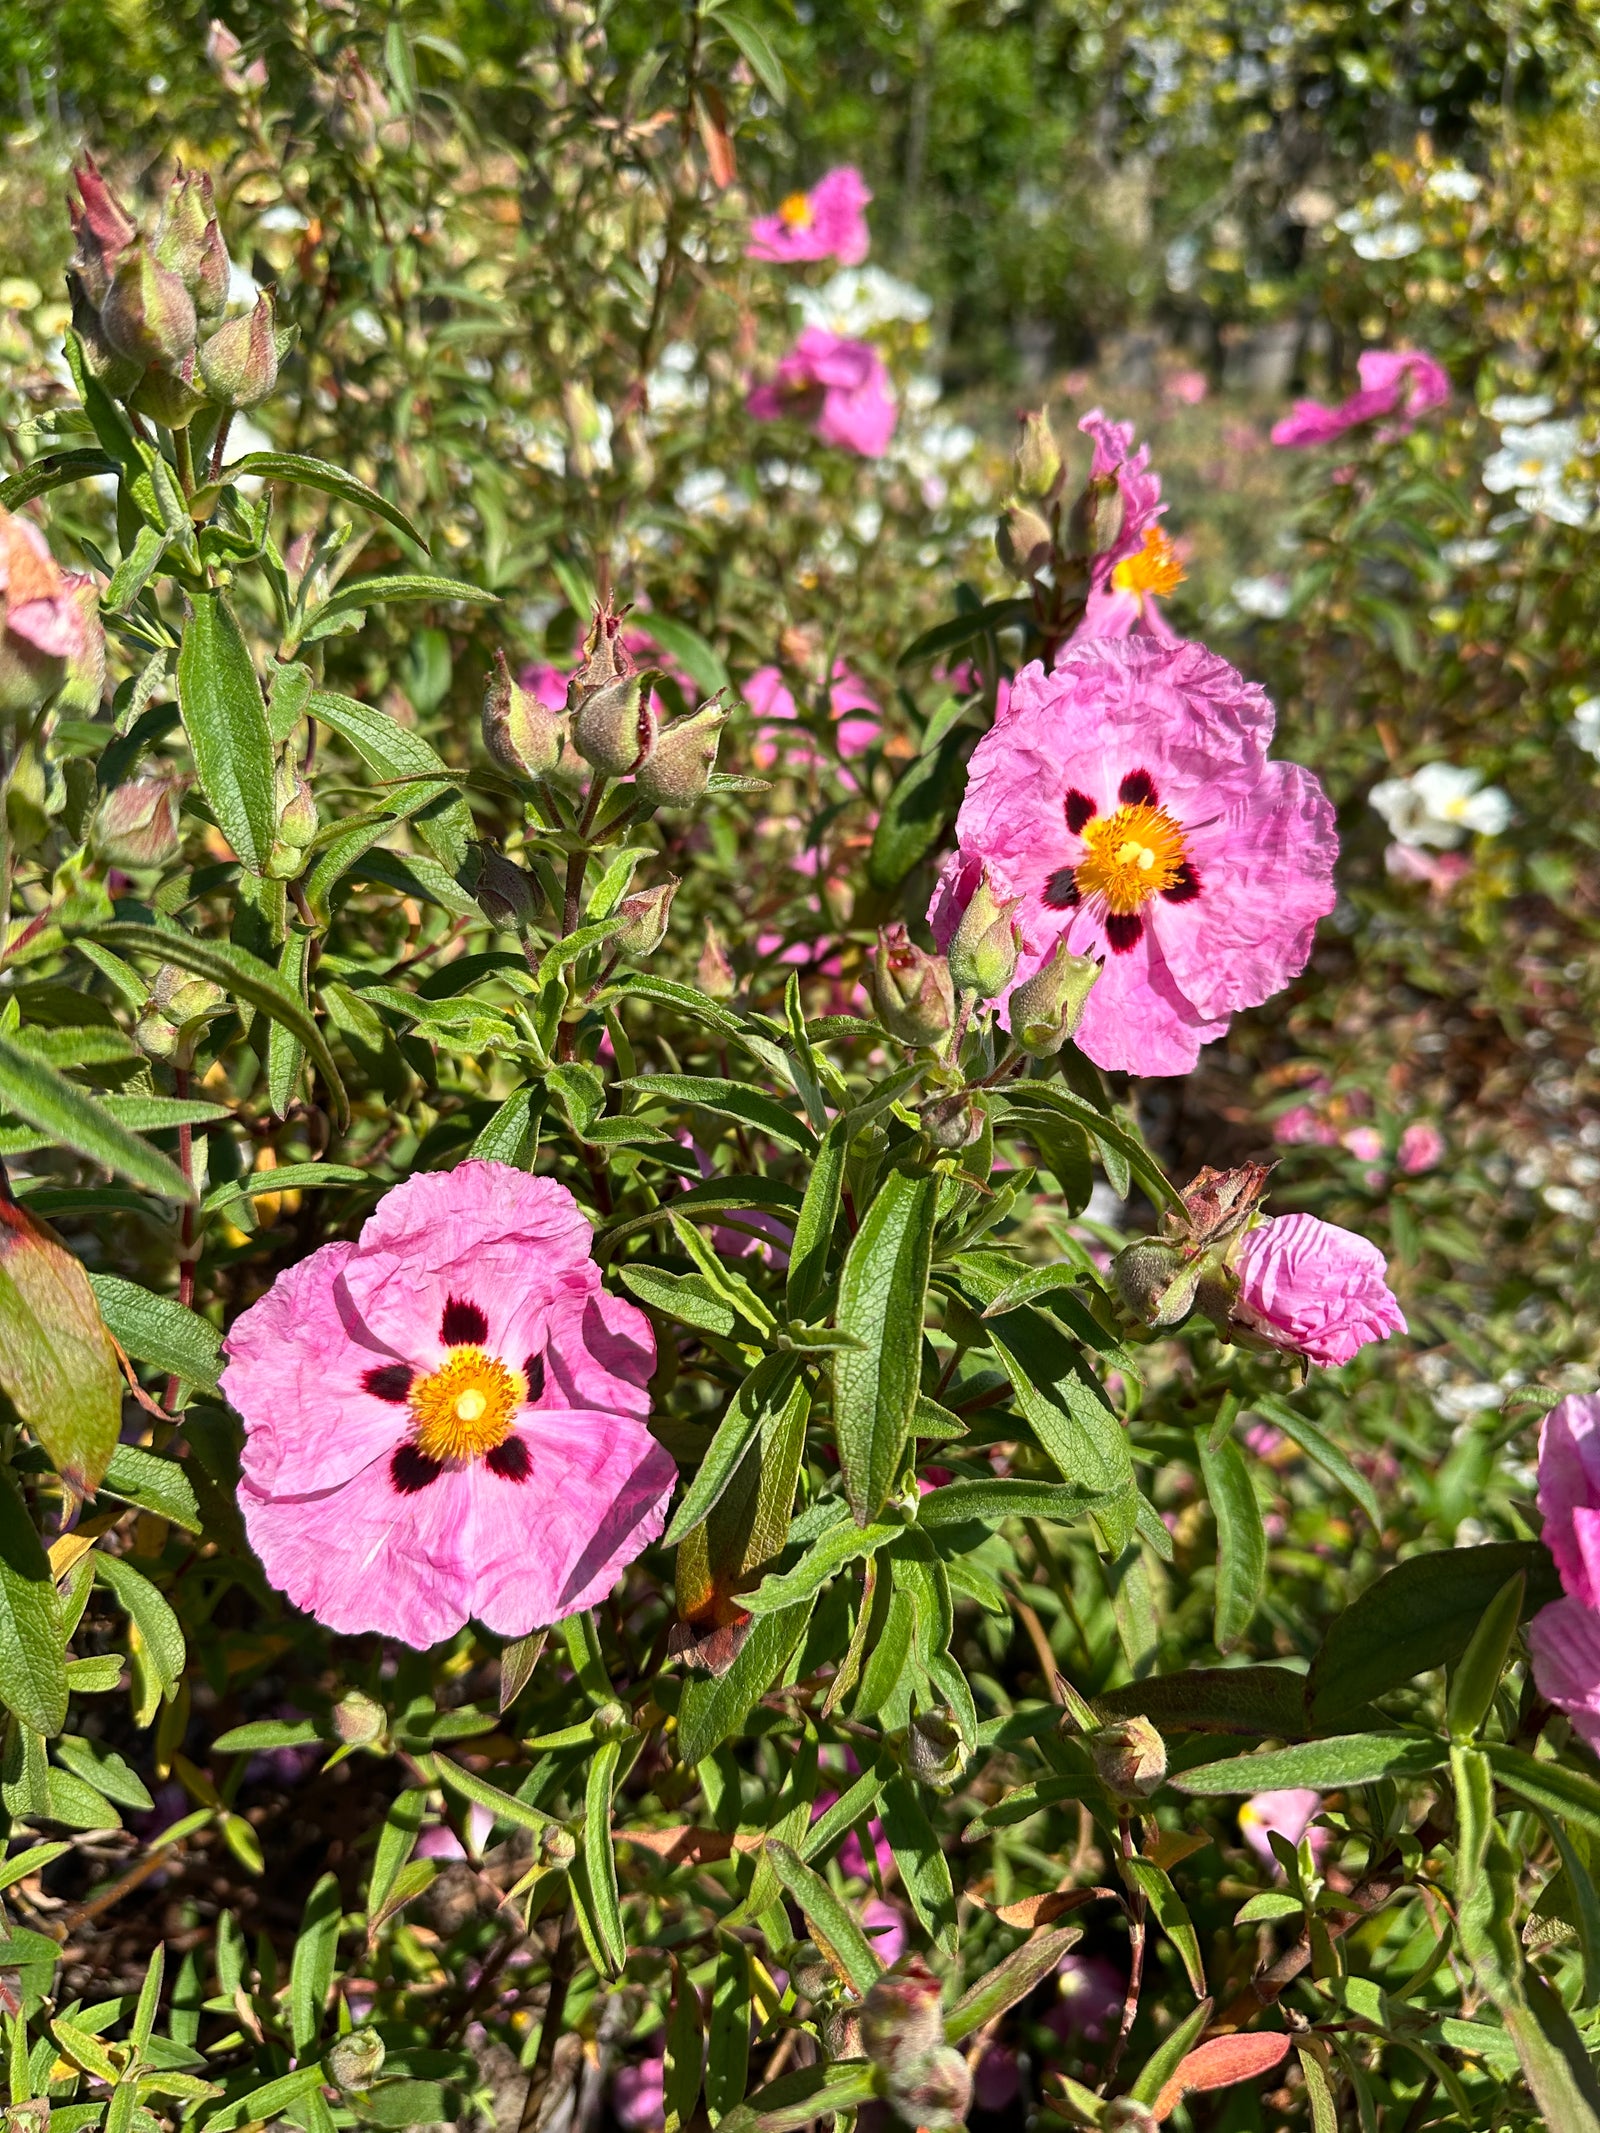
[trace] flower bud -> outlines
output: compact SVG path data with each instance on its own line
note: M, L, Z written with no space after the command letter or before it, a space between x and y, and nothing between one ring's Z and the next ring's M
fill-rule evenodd
M972 992L982 999L994 999L1010 983L1022 946L1021 936L1011 917L1021 898L1003 900L995 894L985 865L947 952L952 981L958 992Z
M198 348L198 368L211 399L231 409L252 408L272 392L277 382L279 362L273 294L263 290L251 312L225 323Z
M125 870L162 867L179 851L181 800L189 782L166 764L147 768L138 777L109 791L102 799L91 824L88 842L98 859Z
M332 1715L334 1726L342 1743L348 1746L368 1746L382 1739L387 1727L387 1716L382 1706L360 1690L351 1690L335 1706Z
M869 1989L861 2006L861 2040L866 2056L891 2074L908 2069L945 2045L940 1981L915 1957L904 1970L883 1975Z
M595 687L575 685L572 700L575 706L573 741L580 755L605 776L622 777L634 772L648 756L656 738L656 717L646 698L643 677L626 673Z
M1008 1011L1012 1036L1030 1057L1053 1057L1077 1030L1090 991L1100 975L1101 965L1095 959L1071 953L1062 939L1048 962L1011 993Z
M62 572L62 578L70 603L82 620L79 647L67 655L65 673L57 699L57 710L92 717L98 712L103 695L106 670L106 640L100 611L99 590L93 578L84 573Z
M143 371L131 393L126 396L130 406L159 424L174 430L187 427L207 404L205 396L195 385L195 354L192 350L175 371L155 364Z
M612 939L612 946L621 953L638 959L653 955L666 936L670 908L679 883L677 878L670 876L665 883L655 888L626 896L618 905L616 915L624 922Z
M559 1824L553 1824L542 1830L540 1844L545 1857L552 1866L562 1867L570 1865L576 1856L577 1844L573 1834Z
M104 300L122 253L138 238L137 226L102 175L92 154L86 153L72 173L80 200L69 203L69 217L75 242L72 267L95 305Z
M1151 2107L1131 2097L1120 2097L1107 2104L1101 2123L1102 2133L1157 2133L1160 2122Z
M1062 455L1046 410L1024 415L1021 436L1015 456L1015 485L1021 497L1040 500L1049 498L1056 487L1063 465Z
M134 1042L150 1058L186 1064L192 1059L194 1047L208 1022L225 1009L226 996L221 987L166 963L161 965L152 981L147 1000L133 1031Z
M241 41L221 22L212 18L205 43L205 57L225 87L234 95L241 96L265 88L268 78L265 62L258 58L241 70L236 63L242 50Z
M969 1146L979 1139L983 1130L985 1114L975 1099L962 1090L954 1094L937 1097L925 1104L918 1114L922 1129L935 1146L946 1152L954 1152Z
M903 923L880 929L871 982L872 1002L883 1026L904 1044L934 1046L950 1033L954 1019L954 993L949 969L944 959L920 949L911 941Z
M208 173L180 169L172 180L153 241L154 255L161 265L179 276L193 299L200 320L220 317L225 309L231 277L231 266L216 217L212 181Z
M920 2133L954 2133L963 2126L972 2103L973 2078L962 2053L952 2046L943 2045L931 2052L909 2080L901 2084L891 2074L886 2084L887 2101L907 2126L918 2128Z
M1126 515L1126 503L1116 474L1108 473L1091 478L1075 503L1070 516L1068 533L1070 553L1080 556L1097 556L1111 550L1120 539Z
M841 2003L818 2013L819 2032L825 2055L829 2061L860 2058L862 2054L860 2011L848 2003Z
M1145 1238L1127 1246L1114 1260L1112 1270L1119 1297L1133 1316L1152 1329L1163 1329L1179 1323L1193 1306L1205 1264L1204 1259L1181 1245Z
M472 891L481 910L493 925L523 935L530 929L541 907L542 898L535 878L493 847L483 845L473 848L478 864L477 879Z
M707 920L705 926L705 943L696 967L696 981L700 990L711 998L721 1000L732 998L737 990L737 978L728 956L724 939L711 921Z
M536 694L522 688L511 674L503 650L498 649L483 701L482 730L486 749L496 765L515 778L535 780L554 768L559 757L566 714L550 709Z
M641 798L655 806L680 807L691 805L705 793L717 755L721 731L729 715L721 705L709 702L688 718L680 719L660 733L653 748L635 775L636 788Z
M386 2057L385 2044L375 2029L364 2026L338 2038L329 2049L324 2063L330 2080L342 2094L363 2092L369 2089L381 2071Z
M306 853L317 833L318 813L311 787L300 772L291 746L282 751L275 770L274 789L278 820L275 841L264 869L268 879L293 880L303 868Z
M1084 1741L1096 1774L1113 1797L1128 1801L1150 1797L1165 1782L1167 1763L1165 1743L1155 1726L1145 1717L1136 1716L1086 1735Z
M929 1711L913 1718L906 1734L904 1757L906 1771L921 1784L937 1792L947 1792L958 1782L966 1769L968 1758L960 1731L946 1711Z
M197 326L195 303L180 277L156 259L148 246L141 245L119 265L101 309L101 322L105 338L116 353L147 366L157 364L169 369L179 367L195 345Z
M1024 503L1012 500L1001 512L996 531L996 551L1003 568L1020 580L1031 580L1046 566L1052 551L1052 538L1049 525L1039 513Z
M142 365L118 354L107 341L101 322L98 302L91 296L88 285L77 271L69 270L67 276L72 328L80 344L86 369L113 397L123 397L137 383L142 373Z

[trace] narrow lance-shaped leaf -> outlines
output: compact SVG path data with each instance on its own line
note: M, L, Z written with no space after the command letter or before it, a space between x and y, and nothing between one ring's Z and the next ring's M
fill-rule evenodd
M892 1171L867 1210L841 1269L836 1324L864 1345L838 1352L833 1362L835 1423L846 1492L857 1523L864 1527L876 1518L889 1497L912 1426L920 1380L925 1305L939 1183L933 1175Z
M0 1198L0 1386L69 1486L81 1496L90 1496L107 1469L120 1432L123 1385L114 1347L84 1269L52 1233L15 1202Z
M177 661L177 687L180 710L199 781L227 841L251 873L262 874L272 849L276 828L273 751L260 683L240 629L219 593L195 593Z
M65 1722L68 1695L59 1604L47 1556L10 1473L0 1467L0 1700L33 1734L55 1735Z
M1197 1442L1202 1475L1217 1527L1218 1549L1214 1608L1214 1639L1219 1652L1226 1654L1245 1636L1266 1585L1267 1539L1249 1465L1236 1438L1229 1436L1213 1449L1203 1437Z
M89 1092L49 1065L0 1036L0 1105L53 1139L57 1143L162 1198L181 1202L196 1198L194 1188L171 1161L110 1116Z

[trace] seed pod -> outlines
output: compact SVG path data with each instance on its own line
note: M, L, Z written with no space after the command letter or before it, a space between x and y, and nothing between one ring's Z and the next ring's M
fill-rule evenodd
M1179 1245L1145 1238L1127 1246L1113 1261L1112 1273L1120 1299L1136 1319L1153 1329L1161 1329L1178 1324L1193 1306L1205 1266L1204 1259Z
M375 2029L364 2026L338 2038L329 2049L325 2062L329 2078L342 2094L363 2092L370 2088L384 2065L386 2054L384 2042Z
M872 970L871 989L875 1009L884 1027L904 1044L934 1046L951 1032L954 1019L954 989L946 960L921 949L911 941L903 923L880 929Z
M996 551L1003 568L1019 580L1026 581L1036 576L1049 562L1052 550L1052 538L1049 524L1030 506L1013 499L1002 511L996 529Z
M534 692L523 689L511 674L503 650L498 649L483 701L482 729L486 750L497 765L513 777L534 781L554 768L559 758L566 722L565 712L550 709Z
M605 776L622 777L635 772L647 760L656 740L657 720L646 698L643 677L629 673L595 687L575 686L569 700L574 706L573 741L580 755Z
M722 706L712 702L663 730L635 776L639 797L656 806L681 807L692 805L706 790L719 747L720 734L728 715Z
M114 351L130 361L176 370L196 345L197 319L194 301L180 276L160 263L147 245L141 245L120 263L100 311L103 334Z
M263 290L251 312L227 322L198 347L199 373L212 400L231 409L250 409L266 398L276 387L279 364L274 302L272 292Z

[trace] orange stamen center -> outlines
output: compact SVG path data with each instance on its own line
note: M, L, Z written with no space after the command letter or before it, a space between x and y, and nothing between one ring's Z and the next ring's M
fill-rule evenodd
M815 218L809 196L803 192L796 192L786 197L781 203L778 211L780 220L790 229L801 230L810 228Z
M478 1457L497 1448L509 1436L514 1415L528 1395L525 1377L476 1346L453 1347L442 1366L413 1383L409 1396L415 1444L425 1456L439 1463Z
M1132 593L1141 598L1150 595L1167 598L1187 577L1172 542L1158 526L1152 525L1145 529L1141 551L1118 562L1111 575L1114 590Z
M1110 914L1134 914L1149 898L1179 881L1185 855L1182 829L1162 807L1144 802L1120 806L1113 814L1088 821L1082 833L1088 852L1074 872L1081 897L1102 896Z

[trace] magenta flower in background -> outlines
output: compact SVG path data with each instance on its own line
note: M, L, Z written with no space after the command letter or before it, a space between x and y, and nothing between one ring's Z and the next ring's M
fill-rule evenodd
M1546 1699L1566 1714L1578 1735L1600 1754L1600 1612L1570 1596L1542 1607L1525 1629L1536 1685Z
M1273 1137L1281 1145L1334 1145L1338 1137L1336 1129L1308 1102L1291 1107L1277 1118L1272 1127Z
M810 192L795 192L784 198L775 214L756 218L751 225L745 256L783 263L805 263L833 257L848 267L866 260L871 242L864 211L873 196L856 169L844 165L827 173Z
M567 702L568 676L565 671L547 662L535 662L522 667L517 677L518 685L533 696L548 709L555 711L564 710Z
M1135 635L1069 647L1052 675L1030 664L1013 681L1009 715L975 749L957 826L959 846L942 871L928 915L937 941L946 947L986 864L997 896L1021 899L1015 917L1025 942L1014 982L1030 978L1063 938L1072 952L1104 959L1075 1037L1082 1050L1101 1067L1143 1074L1185 1074L1238 1010L1262 1003L1304 968L1317 920L1333 907L1334 813L1314 775L1297 765L1267 760L1275 713L1264 692L1203 647Z
M1185 575L1174 547L1157 522L1165 512L1160 479L1149 467L1149 446L1133 451L1134 424L1115 422L1096 409L1082 417L1078 428L1093 440L1092 478L1115 475L1123 501L1124 519L1118 542L1092 562L1086 611L1068 644L1141 632L1169 642L1177 641L1155 602L1174 591Z
M1418 1175L1436 1167L1446 1152L1445 1139L1437 1126L1430 1121L1416 1121L1406 1127L1401 1135L1397 1151L1397 1166L1404 1175Z
M907 1944L907 1929L905 1917L899 1906L883 1898L872 1896L861 1908L859 1916L862 1929L879 1961L887 1968L892 1967L905 1951Z
M636 2063L625 2064L617 2069L611 2087L612 2113L625 2133L650 2133L650 2129L665 2125L664 2055L658 2052Z
M1005 2046L991 2043L981 2055L974 2072L973 2095L976 2107L987 2114L1009 2109L1021 2095L1021 2071L1017 2053Z
M586 1217L566 1187L503 1164L468 1160L451 1172L418 1173L383 1197L355 1242L332 1242L284 1272L228 1333L223 1389L246 1425L240 1500L247 1531L271 1581L332 1630L377 1631L423 1649L477 1617L498 1634L517 1637L597 1602L662 1528L677 1468L646 1427L655 1343L645 1314L602 1288Z
M828 697L840 756L849 760L864 753L879 737L881 708L862 680L842 660L835 663ZM796 700L777 667L770 665L757 669L745 686L744 697L759 722L793 722L799 717ZM790 736L780 733L758 739L752 749L752 760L760 770L770 769L784 752L803 766L816 758L809 734L801 731Z
M1572 1395L1560 1401L1547 1415L1541 1429L1538 1458L1538 1503L1544 1523L1543 1538L1553 1557L1565 1593L1585 1607L1600 1610L1600 1395Z
M753 388L746 400L747 411L761 421L793 416L808 421L819 439L867 457L882 457L895 429L897 410L887 370L873 346L811 326L802 332L793 349L781 359L772 382Z
M1271 430L1271 441L1280 447L1309 448L1328 443L1365 422L1394 417L1396 422L1384 435L1405 435L1423 415L1446 403L1451 393L1448 375L1436 360L1421 350L1368 351L1358 361L1359 390L1335 407L1312 400L1300 400Z
M1237 1812L1242 1839L1264 1865L1282 1874L1268 1838L1275 1833L1296 1847L1321 1808L1321 1795L1307 1787L1262 1792L1245 1801ZM1310 1839L1313 1856L1319 1858L1327 1848L1330 1832L1313 1828Z
M1302 1212L1259 1221L1241 1240L1235 1267L1241 1286L1233 1322L1273 1344L1324 1365L1344 1365L1367 1343L1408 1329L1387 1281L1385 1259L1374 1244L1350 1231Z
M1120 2014L1127 1989L1123 1974L1105 1958L1069 1953L1058 1966L1058 2000L1043 2017L1043 2023L1065 2042L1078 2036L1095 2042L1108 2034Z

